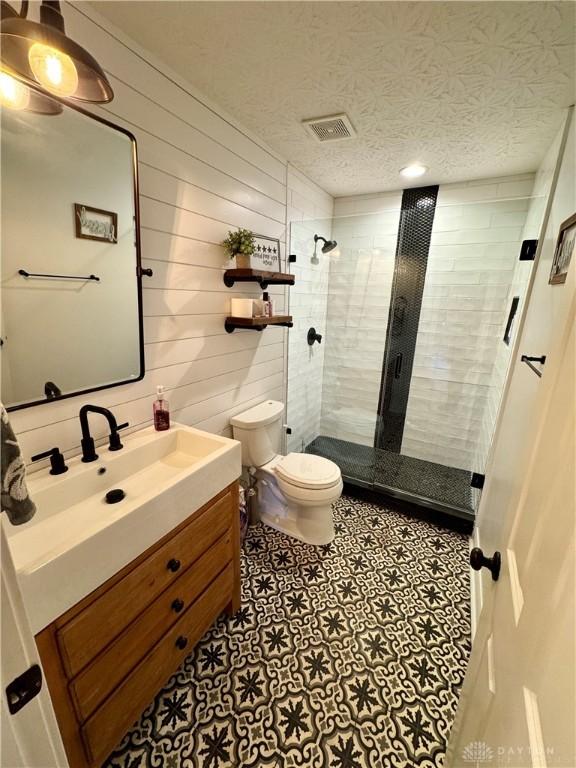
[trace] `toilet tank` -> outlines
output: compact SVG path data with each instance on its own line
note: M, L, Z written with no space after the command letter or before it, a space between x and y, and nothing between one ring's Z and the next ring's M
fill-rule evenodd
M232 417L230 421L233 428L233 435L235 439L240 441L242 445L242 465L260 467L273 459L281 450L283 402L269 400Z

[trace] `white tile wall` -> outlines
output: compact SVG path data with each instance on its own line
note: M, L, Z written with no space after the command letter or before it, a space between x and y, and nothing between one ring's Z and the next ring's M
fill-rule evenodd
M368 445L373 445L383 359L401 201L401 192L388 194L336 199L334 209L333 235L340 247L326 258L330 258L326 343L320 434Z
M485 411L489 407L495 362L501 342L508 311L508 295L519 253L535 177L528 175L440 187L434 221L402 448L404 454L469 470L478 470L478 455L483 437Z
M143 381L12 413L11 418L27 461L33 453L57 445L69 455L79 451L80 428L77 415L81 405L88 402L111 408L120 422L129 421L132 429L150 424L155 385L165 384L174 419L215 432L227 432L230 416L266 398L282 399L285 392L287 331L272 327L261 333L243 331L226 334L223 325L231 296L260 294L246 283L229 290L223 285L222 274L227 265L219 243L231 227L247 227L285 242L287 194L293 207L311 199L323 215L331 216L330 198L318 190L311 192L305 181L292 171L287 189L287 163L262 143L125 36L100 19L89 6L66 3L67 30L105 65L116 95L110 105L92 110L132 131L138 140L143 262L155 271L152 279L145 278L144 302L147 373ZM279 311L285 306L285 288L272 289ZM94 419L92 427L97 438L105 436L105 420Z
M495 394L503 381L495 379L495 367L508 311L508 294L513 283L521 241L527 236L524 229L534 182L533 173L519 176L444 186L440 188L433 230L402 451L406 454L471 470L479 468ZM334 206L333 236L339 241L339 250L330 256L326 344L324 361L320 433L369 445L373 444L402 192L337 199Z
M326 330L326 317L330 256L322 254L318 246L318 256L314 260L314 233L331 238L333 207L333 198L291 166L288 168L288 220L290 227L290 253L296 255L298 261L290 267L296 278L295 284L290 290L290 311L294 318L294 326L289 333L288 352L288 374L287 423L292 430L286 441L288 451L299 451L319 434L320 423ZM323 337L321 344L308 345L306 337L309 327L314 327Z

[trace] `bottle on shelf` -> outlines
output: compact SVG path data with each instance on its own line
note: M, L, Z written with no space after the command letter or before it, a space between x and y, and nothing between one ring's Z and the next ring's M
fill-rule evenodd
M268 292L263 292L263 305L264 309L263 313L265 317L273 317L273 305L270 299Z

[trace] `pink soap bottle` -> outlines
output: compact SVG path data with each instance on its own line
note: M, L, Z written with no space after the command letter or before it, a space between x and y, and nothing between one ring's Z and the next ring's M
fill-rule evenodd
M170 429L170 422L169 403L164 397L163 392L165 388L161 385L157 385L157 398L153 404L153 408L154 426L157 431L164 431Z

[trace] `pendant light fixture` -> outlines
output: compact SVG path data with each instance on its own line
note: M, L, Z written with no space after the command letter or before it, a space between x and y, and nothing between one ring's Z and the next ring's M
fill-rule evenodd
M41 87L45 91L59 97L94 103L104 103L112 100L113 92L110 84L99 64L85 49L68 37L65 33L64 21L58 0L41 0L39 23L27 19L28 1L23 1L19 14L8 3L2 0L1 5L0 40L2 74L15 77L20 81ZM10 90L11 84L5 80L5 85Z
M0 106L9 108L10 110L32 112L45 115L53 115L60 114L63 110L62 104L58 101L49 97L49 96L28 86L2 69L0 72Z

